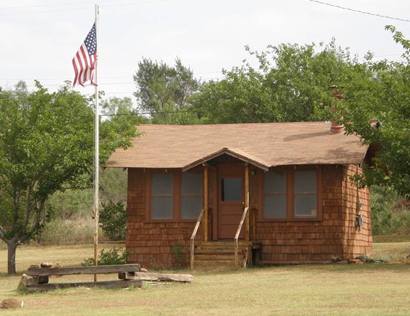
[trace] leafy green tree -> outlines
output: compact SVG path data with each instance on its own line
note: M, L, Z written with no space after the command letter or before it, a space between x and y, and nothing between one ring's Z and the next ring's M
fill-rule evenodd
M257 67L247 60L242 66L226 71L222 80L207 82L201 86L199 92L191 96L192 112L198 114L202 122L217 123L242 122L309 121L333 119L345 124L347 133L359 134L365 143L371 144L372 149L377 148L377 155L370 165L366 166L363 181L368 185L381 185L393 187L400 195L409 196L410 192L410 72L410 42L391 25L386 28L393 33L394 40L404 48L403 60L399 62L373 61L372 54L368 53L363 61L351 56L348 49L337 47L334 41L327 45L298 45L282 44L275 47L271 46L263 52L253 52L248 49L249 53L256 58ZM336 84L345 99L337 101L332 95L330 88ZM375 128L369 123L373 119L380 120L381 128Z
M100 219L102 226L103 231L106 236L111 240L124 240L126 235L126 226L127 216L125 203L121 201L118 202L108 201L109 202L103 203L100 215Z
M37 82L34 92L27 91L25 84L21 83L13 90L0 90L0 237L8 246L8 274L16 273L15 256L17 246L30 240L39 233L50 218L52 210L47 204L47 200L53 193L69 188L84 188L90 186L93 166L93 111L86 98L66 86L55 92L49 92ZM101 152L100 161L103 163L114 149L119 146L126 147L129 143L129 138L135 134L135 127L131 125L123 125L118 122L104 121L101 125Z
M59 191L52 195L48 201L49 206L54 209L54 219L68 219L85 217L89 217L93 201L93 189L73 189L65 189L63 192ZM122 127L129 128L129 126L144 122L143 118L137 114L130 98L119 98L116 97L108 99L103 99L101 103L103 118L103 124L110 124L114 131L119 131ZM100 185L100 197L102 202L113 201L126 201L126 189L127 182L126 171L121 169L101 168L100 171L101 178Z
M190 107L189 99L198 89L200 85L199 81L195 79L191 70L182 64L182 62L178 59L173 67L162 62L161 63L144 58L138 65L138 69L134 76L134 80L136 85L137 90L135 94L138 102L139 110L150 115L154 123L185 123L194 117L185 111ZM178 114L173 113L179 110Z
M205 83L197 94L193 96L191 101L194 109L204 122L222 123L233 122L258 122L303 121L321 120L329 118L332 99L329 89L331 85L340 85L349 77L351 72L362 71L357 60L351 57L348 49L338 48L333 40L329 45L300 45L282 44L278 46L270 46L263 52L254 52L247 48L251 56L256 58L257 67L252 66L251 61L245 61L241 67L237 67L225 72L222 80Z
M345 84L344 90L345 98L338 107L339 111L339 118L345 125L348 133L355 133L361 136L365 142L375 149L376 155L373 159L371 164L365 168L365 178L361 179L369 185L387 186L392 188L402 196L410 197L410 70L410 41L406 40L401 33L391 26L385 27L393 33L394 40L404 48L403 60L399 62L392 62L384 61L367 63L367 74L354 73ZM374 119L378 120L378 125L368 123Z

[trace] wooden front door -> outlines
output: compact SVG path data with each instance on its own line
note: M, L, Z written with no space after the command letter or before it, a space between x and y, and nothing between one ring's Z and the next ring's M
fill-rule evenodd
M240 164L222 164L218 166L218 235L218 239L233 239L234 237L242 216L244 205L244 167ZM240 238L243 234L242 232Z

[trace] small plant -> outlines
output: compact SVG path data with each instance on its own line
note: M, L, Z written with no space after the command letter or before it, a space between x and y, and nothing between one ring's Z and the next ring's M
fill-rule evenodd
M182 267L184 264L184 252L182 244L176 243L171 246L171 252L173 256L175 266L178 268Z
M120 201L115 203L111 201L102 205L102 209L100 213L100 220L103 232L111 240L124 240L126 231L126 209L124 203Z
M128 254L126 250L122 248L112 248L110 249L102 249L99 255L98 262L99 265L108 265L127 264ZM81 266L91 266L95 265L95 263L94 258L89 257L91 258L87 258L82 262Z

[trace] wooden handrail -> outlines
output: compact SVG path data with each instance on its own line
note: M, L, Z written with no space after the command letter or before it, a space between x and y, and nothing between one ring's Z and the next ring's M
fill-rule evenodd
M194 254L195 244L195 240L202 218L204 214L204 210L206 209L202 209L198 217L193 231L190 238L190 266L192 270L194 267Z
M243 224L245 221L245 220L249 213L249 207L245 207L237 230L235 236L235 265L238 266L239 260L238 260L239 242L239 236L241 232Z

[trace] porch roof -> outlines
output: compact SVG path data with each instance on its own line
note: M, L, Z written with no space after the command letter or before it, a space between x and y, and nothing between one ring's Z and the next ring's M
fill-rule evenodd
M191 169L201 164L223 155L225 154L251 164L257 167L266 171L269 169L269 164L263 160L238 149L223 148L215 152L209 154L183 167L184 171Z
M292 123L258 123L236 124L184 125L142 125L136 126L140 135L134 138L130 147L126 149L117 149L111 156L105 167L140 168L181 168L188 169L220 155L227 154L265 169L269 167L288 165L323 164L354 164L361 163L364 158L368 148L357 135L334 134L330 132L330 122L296 122Z

